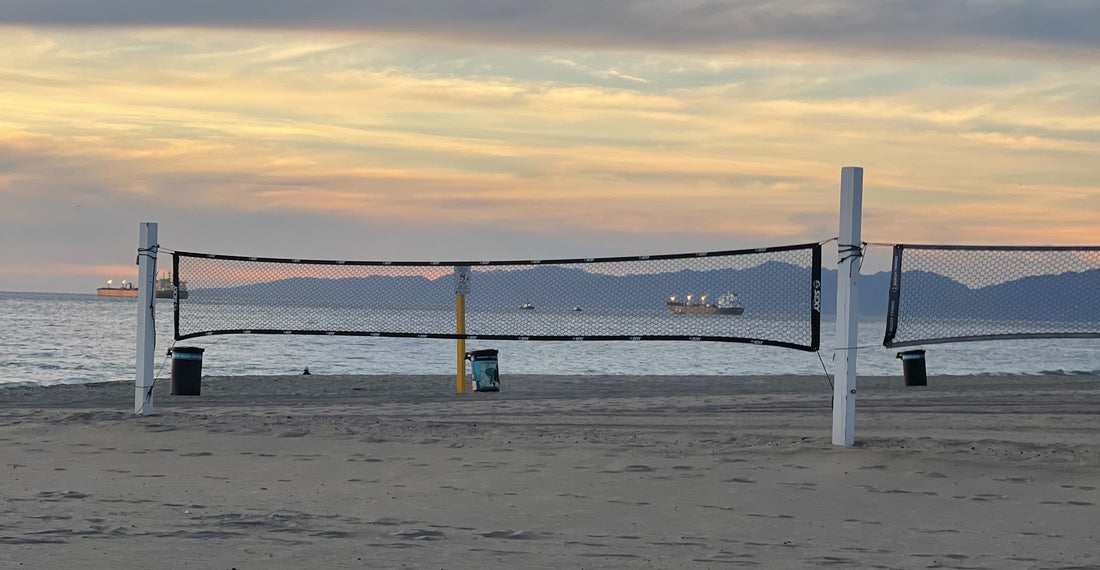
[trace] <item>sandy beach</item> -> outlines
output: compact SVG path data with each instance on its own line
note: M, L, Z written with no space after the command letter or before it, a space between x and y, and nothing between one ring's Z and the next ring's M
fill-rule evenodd
M819 566L875 568L1100 568L1100 376L930 377L928 387L904 388L900 378L860 378L855 448L830 445L830 389L824 377L592 377L504 376L502 392L455 395L452 376L316 376L203 378L202 396L170 396L167 378L156 385L156 415L135 416L132 382L0 389L0 441L4 476L0 506L0 568L107 568L155 566L173 568L797 568Z

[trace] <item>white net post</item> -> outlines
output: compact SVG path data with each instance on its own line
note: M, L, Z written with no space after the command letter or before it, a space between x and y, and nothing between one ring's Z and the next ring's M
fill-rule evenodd
M863 167L843 167L842 172L838 247L839 252L838 271L836 333L836 352L837 364L833 398L832 441L834 445L849 446L854 445L854 428L856 381L856 346L858 342L858 283L861 260L861 229L863 178Z
M156 223L142 222L139 226L138 264L139 268L137 322L135 395L135 414L148 415L153 414L153 399L152 395L155 340L155 285L157 244L158 240Z

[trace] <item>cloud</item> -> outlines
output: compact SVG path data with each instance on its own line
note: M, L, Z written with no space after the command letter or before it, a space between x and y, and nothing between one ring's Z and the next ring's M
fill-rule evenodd
M1100 4L1090 0L826 0L811 2L779 2L772 0L516 0L322 0L311 2L256 0L189 0L103 0L88 2L81 0L0 0L0 13L6 23L38 26L149 27L191 27L314 30L428 37L491 44L529 44L627 50L728 51L786 46L806 52L825 50L867 55L873 53L1005 54L1028 57L1070 53L1095 60L1100 41L1094 25L1100 20Z
M9 276L27 277L27 276L52 278L61 277L94 277L103 281L110 279L120 284L123 279L132 280L136 278L138 271L136 265L119 264L115 265L91 265L71 263L63 263L38 261L31 263L6 265L2 270Z
M630 75L621 72L617 70L612 69L596 73L601 76L621 79L641 83L649 83L649 81L643 78Z
M836 235L836 182L841 165L867 167L864 237L876 241L983 243L1095 243L1100 240L1100 195L1094 163L1100 148L1096 66L1078 61L1020 62L971 57L903 61L798 59L789 57L538 49L523 45L502 49L392 37L235 30L5 28L0 77L0 289L90 290L96 279L81 280L62 264L117 265L132 262L137 220L161 221L163 242L177 248L268 256L361 259L510 259L645 254L813 241ZM58 277L25 271L39 261Z

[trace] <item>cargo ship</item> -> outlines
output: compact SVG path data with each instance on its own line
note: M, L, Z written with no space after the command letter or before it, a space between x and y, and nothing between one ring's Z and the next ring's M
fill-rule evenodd
M667 304L672 313L677 314L735 315L742 315L745 309L734 292L720 296L714 303L708 303L706 294L695 301L694 295L687 295L684 300L680 300L675 296L671 296Z
M107 287L97 288L97 296L112 297L137 298L138 294L138 288L131 283L124 280L121 287L113 287L113 280L107 280ZM174 299L172 280L170 276L157 279L155 291L155 297L159 299ZM189 295L185 282L180 282L179 298L183 299L187 299Z
M107 280L107 287L97 288L97 295L107 297L115 297L136 298L138 295L138 289L128 282L124 280L121 287L113 287L113 280Z
M157 278L155 296L159 299L172 299L174 298L171 274L169 272L168 277ZM186 282L181 281L179 288L179 299L187 299L189 295Z

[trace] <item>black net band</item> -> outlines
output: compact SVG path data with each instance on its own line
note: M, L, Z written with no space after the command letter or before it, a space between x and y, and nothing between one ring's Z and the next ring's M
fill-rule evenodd
M1100 338L1100 246L983 246L898 244L894 245L884 346L896 347L941 343L1009 339L1049 338Z
M177 340L215 334L287 334L455 339L524 340L684 340L754 343L812 351L818 349L820 336L821 246L817 243L755 249L646 256L514 261L395 262L268 258L175 251L173 255L173 281L176 289L175 336ZM456 332L456 296L464 293L465 333Z

